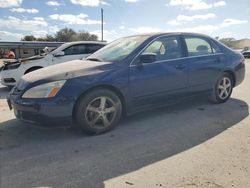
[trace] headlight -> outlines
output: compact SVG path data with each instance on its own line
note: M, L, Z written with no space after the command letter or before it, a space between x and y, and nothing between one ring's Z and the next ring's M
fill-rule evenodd
M3 69L4 70L11 70L16 69L22 64L18 62L19 63L15 63L5 64L5 65Z
M60 80L62 81L57 81L44 84L36 86L26 91L22 96L22 98L48 98L56 96L56 95L60 90L63 86L66 81L67 80Z

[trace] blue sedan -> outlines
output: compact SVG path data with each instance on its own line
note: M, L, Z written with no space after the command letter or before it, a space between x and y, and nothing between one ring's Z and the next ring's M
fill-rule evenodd
M90 56L85 60L77 60L52 66L24 75L17 85L11 90L8 100L9 107L14 109L15 116L19 119L28 122L42 125L55 126L71 125L90 134L99 134L110 130L116 126L123 114L131 114L143 110L162 106L187 97L197 95L207 95L212 102L217 103L224 103L230 98L233 88L238 85L243 81L245 73L244 57L239 53L233 51L217 41L205 35L190 33L160 33L156 34L148 34L132 36L119 39L107 45Z

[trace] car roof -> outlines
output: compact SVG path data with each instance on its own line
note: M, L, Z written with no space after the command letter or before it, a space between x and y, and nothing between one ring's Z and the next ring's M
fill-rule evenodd
M106 42L96 41L76 41L74 42L68 42L63 44L53 51L53 53L56 53L58 51L63 50L73 45L82 44L95 44L104 45L108 44Z
M77 41L73 42L68 42L64 44L67 45L69 45L67 46L78 44L106 44L106 42L98 41Z
M131 35L134 36L143 36L156 37L168 35L191 35L203 37L207 37L211 38L210 36L203 34L199 33L187 32L156 32L152 33L144 33L136 35ZM131 37L130 35L129 37Z

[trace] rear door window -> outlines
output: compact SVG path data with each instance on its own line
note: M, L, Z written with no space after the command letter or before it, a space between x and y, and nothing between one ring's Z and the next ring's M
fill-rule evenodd
M193 56L208 55L213 53L210 43L206 40L202 38L190 36L185 36L184 38L187 46L188 56Z

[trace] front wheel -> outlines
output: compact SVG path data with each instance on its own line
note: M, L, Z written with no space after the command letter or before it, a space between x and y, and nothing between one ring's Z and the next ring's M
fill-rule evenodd
M122 105L119 97L113 92L109 90L105 89L99 89L90 92L80 98L76 105L75 114L75 125L77 128L82 130L88 134L95 135L103 133L108 131L114 128L120 120L122 112Z
M223 103L227 101L230 97L232 93L233 87L233 80L232 76L228 73L223 73L223 74L217 81L214 87L210 97L210 100L215 103Z

